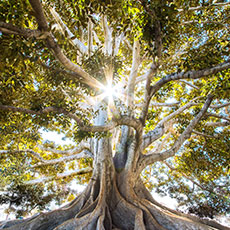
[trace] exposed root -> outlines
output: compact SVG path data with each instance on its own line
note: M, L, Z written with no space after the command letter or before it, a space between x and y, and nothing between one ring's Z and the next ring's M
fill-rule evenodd
M9 222L10 224L2 228L6 230L87 230L159 230L184 230L188 229L207 230L213 229L230 230L230 229L214 222L212 224L208 223L208 225L198 218L171 210L159 204L151 198L150 201L148 191L141 185L132 190L130 187L122 190L122 194L117 187L115 180L112 181L108 189L107 181L102 179L90 183L86 190L76 199L69 204L62 208L51 212L38 215L25 220ZM124 191L128 193L124 195Z
M146 230L143 218L143 213L140 209L139 211L137 211L135 218L135 226L134 230Z

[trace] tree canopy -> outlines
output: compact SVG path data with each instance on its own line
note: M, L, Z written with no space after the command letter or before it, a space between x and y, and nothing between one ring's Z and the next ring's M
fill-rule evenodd
M230 201L229 197L230 191L230 141L229 136L230 114L230 62L229 55L230 51L229 24L230 5L228 1L165 0L161 1L134 0L102 1L44 0L5 0L0 2L0 43L1 70L0 85L0 204L8 204L7 212L14 212L17 217L29 215L33 210L47 210L51 201L55 201L59 204L68 201L73 201L67 206L72 214L62 215L58 222L54 220L62 211L48 213L44 228L38 228L42 220L42 215L21 221L2 223L3 228L12 229L51 229L73 229L79 226L84 229L130 229L187 229L187 221L171 220L164 207L151 197L149 191L154 191L177 199L179 207L200 217L208 217L213 218L217 215L229 213ZM74 143L63 145L48 140L49 131L59 132ZM221 229L220 225L183 214L167 209L168 212L193 220L195 226L206 224ZM89 185L81 195L72 188L75 182ZM150 202L162 209L168 223L162 223L163 214L156 214ZM124 210L124 219L131 221L124 223L121 209Z

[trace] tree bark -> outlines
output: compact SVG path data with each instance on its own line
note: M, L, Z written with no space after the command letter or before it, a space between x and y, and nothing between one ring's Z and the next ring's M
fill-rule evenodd
M168 229L180 230L189 229L221 229L225 230L230 229L215 222L184 214L178 212L165 207L155 201L142 182L139 176L132 171L127 169L117 172L112 162L111 147L110 143L108 139L101 139L98 144L97 148L98 152L98 156L107 156L102 158L100 157L96 160L94 160L95 164L93 175L86 189L76 199L66 206L62 208L46 213L40 213L40 214L24 220L10 221L5 224L1 223L0 228L8 230L58 230L87 229L91 230L100 229L110 230L111 229L120 229L124 230L139 229L143 230L152 229L161 230Z

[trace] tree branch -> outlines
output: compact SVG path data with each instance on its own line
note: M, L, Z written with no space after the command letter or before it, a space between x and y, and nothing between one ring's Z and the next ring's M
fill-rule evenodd
M224 2L226 3L222 2L224 3L214 3L210 5L204 6L191 7L187 9L178 9L179 14L180 13L186 11L193 11L205 9L212 7L222 7L226 6L230 4L229 2Z
M56 42L52 34L50 32L50 34L46 39L48 48L52 50L57 60L66 68L74 72L80 76L85 83L95 89L96 88L97 89L102 87L102 84L82 69L81 67L74 63L69 60L64 54L59 46ZM38 0L30 0L30 3L35 13L35 16L38 24L38 28L42 31L47 31L48 33L49 28L43 10L41 2Z
M61 179L72 176L81 175L86 174L92 172L92 168L88 167L87 168L75 170L76 171L68 171L70 172L61 173L57 174L57 176L44 177L37 179L32 180L25 182L25 184L32 185L40 183L44 183L46 182L53 181L55 179Z
M132 111L133 105L134 95L135 83L138 71L138 68L140 64L140 44L138 40L134 40L133 48L132 59L132 65L131 70L128 81L127 92L127 105Z
M43 109L36 111L24 108L17 107L5 105L0 105L0 109L4 111L13 112L18 112L35 115L41 115L53 112L57 114L63 114L72 119L76 121L79 126L80 130L87 132L103 132L108 131L114 128L119 125L124 125L132 127L138 131L139 133L141 128L141 124L139 120L131 117L129 116L121 116L117 118L113 118L113 121L105 125L101 125L89 126L84 125L81 119L79 119L76 115L61 108L51 107L47 107Z
M179 80L179 81L184 83L195 89L199 90L200 88L187 81L183 80Z
M3 33L19 35L24 37L27 38L33 38L33 37L37 39L46 39L49 34L49 32L43 32L39 30L35 30L27 29L12 25L13 24L7 23L0 21L0 31L4 32Z
M205 124L205 126L212 127L222 127L229 126L230 124L230 122L228 121L224 121L226 122L209 122Z
M208 68L196 71L192 71L176 73L166 76L159 80L156 84L151 87L151 97L164 85L169 82L174 80L189 79L198 79L202 77L205 77L210 75L215 74L223 70L229 69L230 67L230 60L227 60L229 61L220 64L213 67Z
M108 22L106 16L104 16L103 19L103 26L104 30L105 42L104 41L105 45L104 50L105 50L105 54L106 54L110 56L112 55L112 47L113 49L112 42L112 29L108 26Z
M49 160L45 160L43 159L42 163L39 163L35 165L31 166L31 168L35 168L43 166L52 165L60 163L72 161L77 159L86 158L92 158L93 156L93 154L88 150L83 150L82 152L74 155L66 156L55 159Z
M210 108L217 109L219 109L225 107L230 106L230 102L222 104L211 105Z
M207 113L206 116L220 118L218 119L223 119L229 122L230 122L230 118L226 117L225 116L213 113Z
M42 150L43 151L51 152L56 153L62 155L70 155L77 154L83 151L84 150L88 150L90 149L90 145L85 143L86 142L82 143L81 143L76 147L72 149L66 150L59 150L51 148L44 148L44 147L39 145L38 148ZM94 155L90 156L93 157L93 156Z
M42 162L46 161L45 160L44 158L39 155L39 154L34 151L30 149L26 149L22 150L0 150L0 154L15 153L22 153L27 152L29 153L37 159Z
M116 56L118 54L120 46L121 43L124 38L124 33L122 32L119 36L115 38L115 45L113 53L113 56Z
M193 101L199 98L198 96L197 98L196 98L180 108L166 117L161 120L154 129L155 130L150 131L150 132L143 136L143 140L141 149L143 150L151 144L162 136L166 132L165 125L167 122L176 116L181 113L185 110L193 106L197 105L198 104Z
M66 33L67 31L68 37L71 43L79 49L82 54L87 54L87 48L81 41L76 38L72 39L74 36L74 35L65 24L62 20L60 16L55 10L55 9L51 7L49 8L51 13L60 27L63 35L65 35L65 31Z
M172 148L163 152L157 153L154 152L147 155L142 155L138 163L139 167L139 171L141 172L147 165L152 164L157 161L163 161L168 158L174 156L176 153L180 148L183 145L184 141L190 137L193 130L193 129L200 120L204 115L209 107L213 99L213 95L209 95L203 107L195 118L192 120L183 133L182 133L174 144Z
M88 26L88 56L91 56L91 52L93 51L93 34L92 29L93 31L93 25L91 20L89 17Z
M146 87L144 98L144 102L142 106L142 113L140 117L140 119L142 122L143 126L144 126L147 116L149 106L151 98L151 81L154 74L157 70L159 66L159 63L155 63L155 61L154 60L146 76L146 84L145 89Z
M194 133L200 136L206 137L209 138L219 138L217 136L213 136L203 133L199 132L195 130L193 130L192 133Z

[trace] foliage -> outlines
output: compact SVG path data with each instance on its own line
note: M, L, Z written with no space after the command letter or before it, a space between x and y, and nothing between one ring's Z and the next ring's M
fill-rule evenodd
M212 67L229 60L229 29L225 29L229 22L229 7L213 7L214 1L190 1L174 0L152 1L115 0L97 1L82 0L77 3L72 0L53 1L43 1L49 28L60 47L71 62L79 66L102 84L106 85L105 69L112 66L113 72L112 77L113 85L123 83L121 91L125 92L132 63L132 51L127 44L133 46L135 39L140 41L142 65L139 69L138 77L145 74L153 60L157 63L161 59L157 73L152 79L151 86L168 75ZM85 168L92 165L92 159L89 158L43 166L39 166L39 160L32 154L25 150L31 149L47 160L60 159L62 155L51 151L39 149L39 145L61 151L72 149L76 146L68 145L63 146L47 142L42 137L43 130L61 132L78 146L80 142L95 137L99 138L113 136L110 132L93 132L81 130L79 124L61 113L31 114L0 110L0 150L9 152L0 153L0 169L1 183L0 203L21 207L16 210L18 216L25 215L36 207L41 210L46 208L52 199L61 202L72 199L71 186L64 183L70 184L76 177L60 179L57 176L65 171ZM38 113L48 107L62 108L67 113L72 113L85 125L91 126L99 111L94 102L88 104L89 98L95 99L102 92L90 86L78 76L72 74L58 61L45 40L25 37L15 34L8 34L3 31L0 35L0 72L0 105L25 108ZM171 159L166 162L171 168L159 162L147 168L142 174L148 188L177 199L180 206L186 207L188 211L198 215L212 217L229 212L229 195L230 191L229 178L229 154L230 150L229 131L226 127L208 127L205 123L223 121L217 117L205 117L195 130L210 136L192 136L173 160ZM201 109L207 95L211 93L215 96L215 104L229 102L229 69L213 74L210 78L189 79L193 87L181 81L170 81L156 92L151 101L157 103L180 102L173 107L158 107L150 105L144 130L145 134L150 131L165 117L195 99L197 106L176 116L170 137L162 148L166 149L173 144ZM0 17L1 21L25 28L37 29L37 23L29 1L25 0L16 1L6 0L0 3L1 12ZM105 37L101 20L106 16L114 37L124 34L126 42L121 43L119 51L116 55L109 56L103 53L103 45ZM87 46L87 28L90 20L101 44L93 40L94 51L90 54L83 53L71 42L77 39ZM142 82L135 87L135 102L136 108L132 115L139 118L141 114L138 104L145 102L145 86ZM68 38L68 33L59 29L49 7L54 7L73 36ZM54 181L44 184L29 185L25 183L38 177L52 177ZM114 99L115 105L119 105L117 110L122 114L128 114L128 109L121 97ZM210 108L210 112L229 117L229 110L221 108L216 110ZM77 181L84 184L89 181L91 173L77 176ZM151 150L164 141L164 136L146 150ZM189 10L189 7L203 6L201 10ZM103 110L108 111L104 102ZM163 48L159 54L159 46ZM111 46L115 47L115 40ZM150 179L154 176L155 180Z

